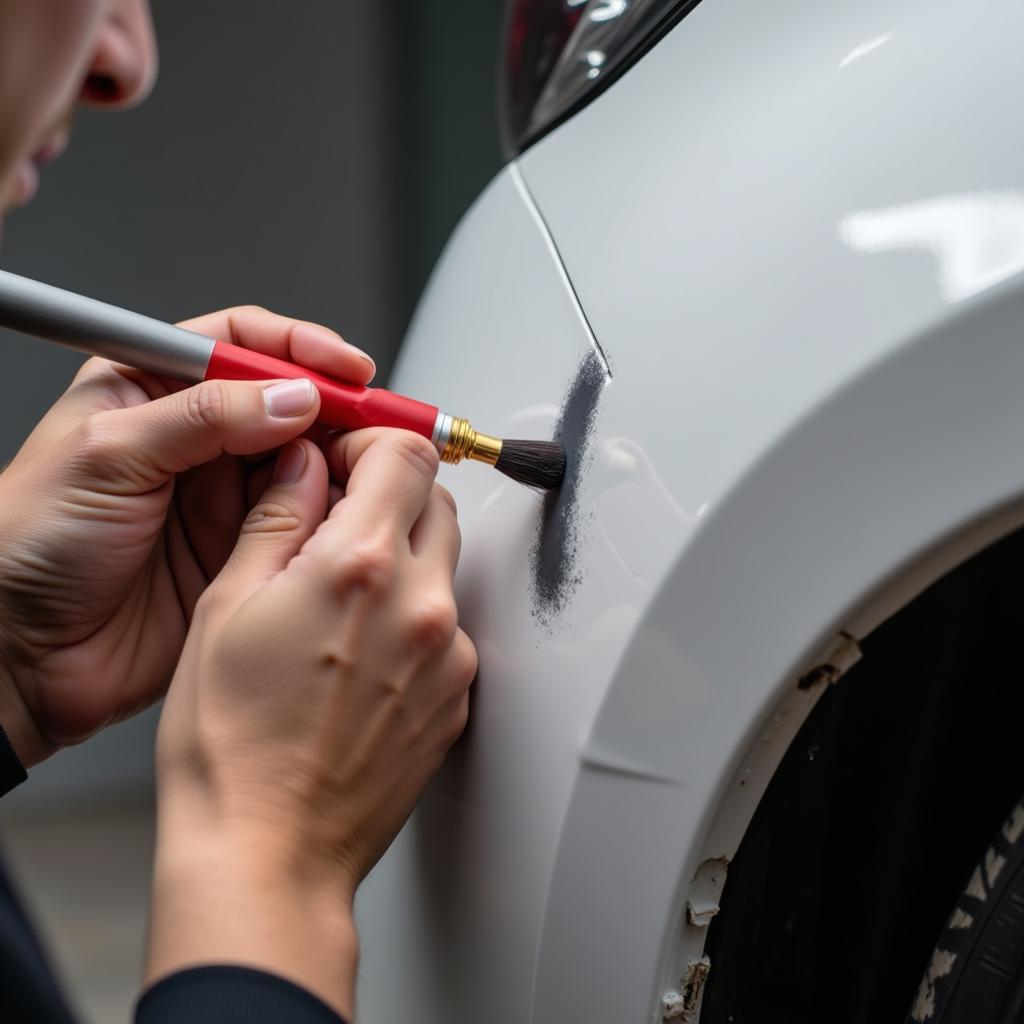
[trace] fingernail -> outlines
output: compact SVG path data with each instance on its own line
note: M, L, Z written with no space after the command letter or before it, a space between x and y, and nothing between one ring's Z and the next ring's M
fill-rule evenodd
M289 485L296 483L300 480L306 467L307 457L305 446L292 442L283 449L278 458L273 477L273 483Z
M354 354L368 364L374 375L376 372L376 365L374 360L364 351L348 342L343 342L344 345Z
M310 380L302 378L279 383L267 388L263 392L266 409L270 416L283 418L300 416L309 411L315 401L315 388Z

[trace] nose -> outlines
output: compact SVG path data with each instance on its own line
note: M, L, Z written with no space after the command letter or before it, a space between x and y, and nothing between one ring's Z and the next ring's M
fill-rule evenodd
M153 88L157 72L157 48L148 0L116 0L101 29L80 95L80 102L87 106L110 109L125 109L141 103Z

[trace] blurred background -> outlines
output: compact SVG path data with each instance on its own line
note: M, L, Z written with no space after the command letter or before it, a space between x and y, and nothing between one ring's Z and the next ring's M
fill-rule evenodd
M44 172L41 192L31 206L6 218L0 266L171 321L237 304L252 303L331 326L374 356L384 383L418 296L454 224L500 166L495 98L503 0L377 0L372 4L311 0L283 6L278 0L225 0L203 5L154 0L162 67L156 91L140 109L122 114L81 114L67 155ZM152 744L157 708L35 768L29 781L0 803L3 847L84 1022L128 1021L140 971L152 837ZM40 416L64 389L81 360L77 355L0 331L0 466L10 459Z

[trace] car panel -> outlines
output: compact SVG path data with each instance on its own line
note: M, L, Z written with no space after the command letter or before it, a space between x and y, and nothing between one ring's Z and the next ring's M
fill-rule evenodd
M528 1015L534 954L543 921L547 885L562 819L577 767L577 740L596 711L606 683L652 586L616 553L615 537L632 532L633 521L612 508L602 519L604 534L593 542L585 529L575 537L577 583L567 578L560 603L539 596L536 544L545 515L545 497L477 464L442 469L441 480L456 497L463 526L463 551L457 586L462 624L476 640L481 666L473 700L472 724L409 824L365 885L359 901L363 955L361 1003L367 1018L397 1021L406 1006L415 1006L419 1019L477 1019L485 1006L488 1020L523 1021ZM601 425L613 385L542 224L510 167L494 182L463 223L429 286L392 382L398 390L428 396L446 410L501 436L549 437L581 368L589 368ZM597 453L601 426L591 445L578 499L581 519L591 516L592 495L618 487L620 471L605 472ZM570 474L586 439L581 433L569 454Z
M673 466L670 485L684 506L697 507L727 491L764 449L849 378L951 313L952 308L1020 270L1024 262L1024 154L1011 131L1023 74L1015 47L1004 44L1024 27L1024 10L1003 0L967 6L958 3L825 5L802 2L750 6L740 0L713 0L699 4L678 27L592 105L524 154L521 172L554 237L587 317L614 367L622 359L621 381L636 409L651 409L649 383L672 375L672 416L668 423L651 410L647 451L658 465Z
M1020 318L1019 272L1024 266L1024 155L1008 132L1023 74L1011 39L1024 25L1020 10L1009 3L833 6L792 3L755 8L728 0L708 0L601 98L522 157L521 172L555 239L588 318L617 372L616 389L661 480L678 504L705 508L704 529L691 537L633 639L591 733L602 747L676 781L680 789L647 787L580 773L551 887L533 1020L622 1019L679 992L703 947L703 931L685 923L687 891L701 861L734 853L752 804L739 785L762 790L774 760L761 758L757 775L743 776L781 709L802 718L812 701L793 708L788 688L844 631L860 637L882 614L949 565L949 551L965 551L1020 523L1020 475L1006 441L1021 434L996 370L1018 374L1011 342ZM602 935L583 958L580 938ZM991 360L992 377L975 372L980 359ZM622 840L643 832L646 844Z
M433 399L491 432L546 435L583 361L603 355L609 363L580 490L580 582L559 615L534 614L530 560L542 502L475 466L444 472L459 503L465 542L457 585L463 622L480 646L481 666L470 731L361 895L364 1015L382 1019L510 1024L658 1019L703 947L703 931L685 920L688 889L703 859L730 856L785 744L771 717L785 708L791 730L814 701L791 696L798 679L846 633L855 641L892 605L936 577L954 556L1024 521L1018 383L1024 376L1024 356L1016 337L1024 300L1016 274L1023 233L1014 233L1024 161L1004 129L1021 72L1011 50L1024 16L1007 2L962 6L868 4L840 11L797 1L752 9L736 0L706 0L619 82L499 176L456 234L425 297L396 375L395 386ZM935 127L935 96L943 96L942 129Z

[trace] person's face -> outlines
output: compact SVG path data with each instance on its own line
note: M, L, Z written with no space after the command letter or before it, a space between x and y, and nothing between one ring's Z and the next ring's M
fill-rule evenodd
M156 77L157 57L148 0L0 0L0 213L28 202L37 190L39 165L60 154L67 142L72 111L77 104L114 109L124 109L141 101L151 89Z

